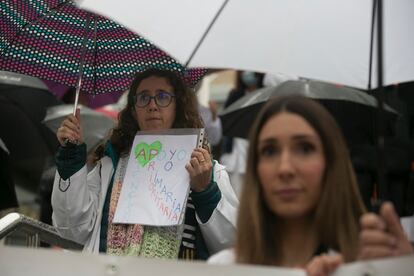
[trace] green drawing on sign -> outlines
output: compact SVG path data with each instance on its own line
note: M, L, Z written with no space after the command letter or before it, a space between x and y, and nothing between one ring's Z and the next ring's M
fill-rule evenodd
M148 163L156 156L158 155L162 148L162 145L160 141L155 141L150 145L144 142L142 143L137 144L135 147L134 154L135 152L135 157L139 164L143 167Z

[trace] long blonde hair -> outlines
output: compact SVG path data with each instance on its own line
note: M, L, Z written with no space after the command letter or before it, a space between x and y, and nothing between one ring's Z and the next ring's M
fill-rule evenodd
M268 103L259 114L251 131L246 174L240 204L238 219L236 243L235 249L237 262L242 263L269 265L275 265L280 259L280 249L276 244L283 238L283 234L278 229L275 216L268 208L265 203L257 172L258 152L257 148L259 135L266 122L272 117L281 112L289 112L300 116L312 126L319 135L323 145L325 158L327 165L324 174L320 199L314 213L316 229L318 234L318 242L343 254L346 261L354 260L357 253L359 228L359 218L365 211L358 189L356 179L345 142L341 132L334 119L321 105L309 99L302 97L295 96L291 97L282 97Z

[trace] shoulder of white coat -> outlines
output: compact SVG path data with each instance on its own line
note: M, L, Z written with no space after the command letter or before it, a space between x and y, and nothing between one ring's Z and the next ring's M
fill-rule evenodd
M221 251L211 256L207 261L207 263L212 264L218 264L222 265L227 264L234 264L235 262L235 255L234 250L233 248L229 248Z

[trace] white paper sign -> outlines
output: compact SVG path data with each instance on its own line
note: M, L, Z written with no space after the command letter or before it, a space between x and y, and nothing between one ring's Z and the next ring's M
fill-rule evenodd
M402 217L401 220L401 224L409 240L409 241L414 242L414 216L410 216L412 217Z
M123 183L114 218L115 223L137 224L163 226L176 225L182 222L189 186L189 175L184 166L190 161L192 151L196 148L198 136L196 134L186 135L142 135L138 134L134 140Z
M367 261L362 261L349 263L341 265L335 272L330 275L335 276L376 276L392 276L396 275L401 276L410 276L414 275L414 256L403 256L399 257L394 257L379 259L374 259Z
M4 246L0 246L0 259L1 275L12 276L20 276L24 275L37 276L71 276L75 275L100 276L135 276L140 275L139 270L145 275L158 276L178 275L183 276L210 276L214 275L237 276L307 276L303 270L295 269L279 268L268 266L234 265L211 265L204 262L194 262L169 260L131 256L113 256L102 254L94 254L82 252L65 252L44 248L40 249ZM382 276L403 275L394 272L394 274L378 274ZM347 276L355 274L342 274Z
M136 276L138 271L145 271L145 275L156 275L207 276L215 275L238 276L249 276L253 275L268 276L306 276L306 271L299 269L293 269L270 266L236 265L214 265L201 262L166 261L161 259L156 259L128 256L112 256L101 254L93 254L82 252L65 252L53 249L42 249L5 246L0 246L0 259L1 275L14 276L27 275L29 270L31 276L70 276L77 275L100 276L105 275ZM351 263L340 266L331 276L412 276L414 269L414 255L396 258L390 258L374 261Z

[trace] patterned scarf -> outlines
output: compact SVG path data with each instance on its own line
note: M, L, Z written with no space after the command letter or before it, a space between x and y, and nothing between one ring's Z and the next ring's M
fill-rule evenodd
M140 256L154 258L176 259L179 253L184 225L166 227L152 226L147 226L136 224L121 224L113 223L113 219L120 194L124 175L125 174L128 157L119 158L119 162L115 173L113 186L110 201L108 221L107 248L107 254L120 255Z

